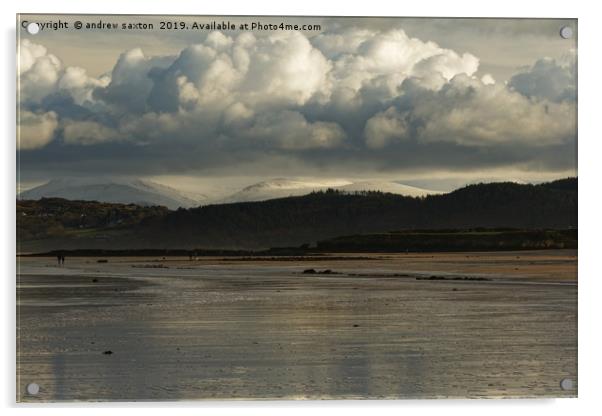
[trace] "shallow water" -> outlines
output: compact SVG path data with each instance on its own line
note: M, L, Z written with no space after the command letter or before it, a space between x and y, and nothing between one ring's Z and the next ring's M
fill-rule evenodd
M227 399L234 398L418 398L451 397L572 397L577 395L577 289L575 276L550 282L525 279L504 279L503 266L488 274L471 267L471 275L492 276L503 281L416 280L411 272L408 277L387 277L381 265L341 263L267 262L178 262L132 259L112 259L106 264L97 264L95 259L68 259L66 267L58 268L50 259L20 258L18 282L18 401ZM361 269L361 276L301 274L306 267L341 269L351 272ZM448 260L441 263L433 260L430 272L458 274ZM575 389L563 391L558 383L564 378L575 380ZM27 395L25 388L31 381L40 385L39 395ZM165 268L149 267L165 263ZM400 264L394 270L404 271Z

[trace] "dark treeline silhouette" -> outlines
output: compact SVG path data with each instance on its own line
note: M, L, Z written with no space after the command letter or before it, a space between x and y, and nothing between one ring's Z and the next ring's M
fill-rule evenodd
M577 229L553 230L488 229L477 228L470 230L416 230L386 233L343 236L318 242L316 252L352 252L356 253L365 252L431 252L454 251L494 251L517 250L558 249L577 249Z
M18 230L22 247L55 249L60 248L111 248L254 249L302 245L341 236L418 229L458 229L506 227L522 229L569 229L577 227L577 178L569 178L539 185L509 183L495 183L470 185L447 194L415 198L377 192L366 192L351 194L330 190L297 197L280 198L266 201L215 205L171 211L159 207L133 208L129 205L103 204L114 219L120 216L112 210L134 211L124 220L105 225L109 221L101 219L91 226L69 223L60 215L55 215L54 220L64 228L60 232L38 231L40 221L30 224L30 215L20 216L20 204L33 204L39 207L38 214L45 211L49 200L17 202ZM61 201L63 214L74 220L82 209L81 202ZM86 210L95 208L86 206Z
M274 259L291 261L310 258L316 261L326 258L333 260L332 253L381 253L490 251L557 249L577 249L577 229L553 230L525 230L509 228L488 229L478 228L465 230L412 230L373 234L363 234L337 237L317 242L316 247L305 244L295 247L275 247L263 250L178 249L73 249L26 254L25 256L56 256L59 262L64 264L65 254L74 257L117 257L122 256L165 257L188 257L191 262L201 257L236 257L241 260ZM109 262L105 259L98 262ZM341 260L349 257L340 257ZM323 257L326 253L330 256Z

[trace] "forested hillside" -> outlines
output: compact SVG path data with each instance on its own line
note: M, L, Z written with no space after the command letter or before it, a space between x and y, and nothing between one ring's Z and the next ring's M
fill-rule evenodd
M577 227L577 178L571 178L538 185L528 185L512 183L498 183L470 185L450 193L417 198L374 192L351 194L330 190L297 197L292 197L255 202L214 205L170 211L165 208L61 200L17 201L18 232L22 250L68 248L209 248L251 249L308 244L339 236L376 233L416 229L456 229L508 227L522 229L568 229Z

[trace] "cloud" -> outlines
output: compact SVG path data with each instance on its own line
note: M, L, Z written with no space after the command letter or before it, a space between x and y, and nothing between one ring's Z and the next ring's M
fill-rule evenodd
M393 142L406 141L415 141L419 143L442 142L450 142L465 146L497 146L501 145L538 146L563 144L575 136L576 116L575 107L569 103L539 102L534 103L526 97L501 85L485 83L479 80L460 75L455 77L438 91L432 91L410 81L404 85L403 93L397 106L392 106L368 120L364 134L369 147L383 147Z
M488 74L484 74L481 78L481 82L486 85L490 85L495 84L495 80L492 75L487 73Z
M576 74L575 55L563 62L559 62L550 58L543 58L535 62L533 66L523 69L512 77L508 83L509 87L527 97L537 99L543 99L555 102L568 101L576 101Z
M44 46L32 43L27 39L20 41L19 54L19 81L18 86L19 90L19 100L24 103L31 102L38 102L54 90L61 74L61 62L55 55L49 54L47 50Z
M278 32L278 34L267 38L260 38L249 51L250 57L248 69L244 81L241 85L241 91L245 100L252 103L265 105L267 101L276 105L281 104L303 105L316 96L328 95L329 85L328 75L333 64L299 32Z
M94 121L81 121L65 120L63 123L63 137L65 143L70 144L91 145L111 141L120 140L122 137L121 133L111 128Z
M77 67L66 67L57 83L58 90L67 92L73 99L74 103L81 105L85 105L94 102L93 93L96 88L103 88L107 87L110 81L110 77L104 76L97 79L88 76L84 68Z
M19 50L21 138L22 160L42 166L58 159L70 164L67 155L80 157L83 169L134 169L237 169L261 159L262 169L280 166L341 166L374 170L495 165L552 166L563 161L576 139L575 56L559 61L541 59L522 69L505 83L479 71L479 59L470 53L445 48L433 42L410 37L400 28L389 29L345 27L309 37L299 32L277 32L264 34L212 32L197 42L165 56L147 56L140 47L127 50L120 54L111 72L99 77L90 77L83 68L65 66L43 46L22 39ZM53 146L42 147L54 139Z
M107 104L108 108L118 113L129 112L141 113L147 110L147 98L154 85L153 81L151 78L152 71L156 71L168 65L173 59L172 57L164 57L152 58L146 57L140 48L136 48L122 53L116 63L109 78L111 80L104 85L97 86L93 93L94 98Z
M378 113L367 121L365 129L366 145L371 148L380 148L384 147L392 140L405 138L408 134L408 127L403 115L397 111L395 107L390 107L385 111Z
M337 123L320 121L312 122L308 122L303 115L297 112L289 111L284 111L280 112L261 114L249 128L239 131L240 136L248 140L260 141L262 143L271 145L272 147L292 150L316 148L332 148L337 146L343 142L345 134L341 127Z
M331 64L317 49L313 47L305 36L298 32L280 32L268 37L257 38L248 32L232 38L216 32L208 36L204 43L190 46L184 49L173 63L163 70L155 70L151 75L155 83L147 99L152 111L175 112L182 108L189 110L210 111L223 110L234 102L238 101L255 107L270 108L285 106L302 106L315 96L323 93L328 90L327 79Z
M78 67L63 67L62 63L58 57L49 53L44 46L33 43L27 39L20 41L19 52L19 85L18 83L20 105L29 105L33 103L39 103L45 98L54 93L65 93L72 97L74 102L80 105L92 103L92 93L95 88L102 88L107 86L109 82L109 77L92 78L88 76L85 69Z
M351 28L339 33L327 33L318 35L312 42L322 49L332 59L334 69L332 75L336 89L345 89L354 95L362 93L368 95L370 89L379 89L381 101L395 96L404 80L410 77L420 80L423 85L436 89L457 74L472 75L478 68L479 60L469 53L459 54L452 50L442 48L433 42L424 42L415 38L411 38L401 29L378 31Z
M47 145L53 139L55 131L58 125L57 116L55 112L49 112L38 114L26 110L19 113L19 121L17 147L22 150L28 150L41 148Z

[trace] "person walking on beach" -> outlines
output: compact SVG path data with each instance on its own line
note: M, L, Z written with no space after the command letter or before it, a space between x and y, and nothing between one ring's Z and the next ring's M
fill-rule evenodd
M61 264L62 258L61 254L57 254L57 262L60 267Z

